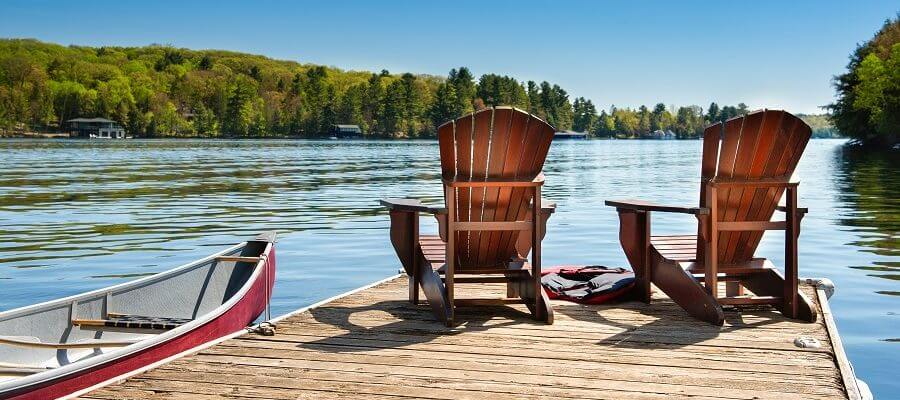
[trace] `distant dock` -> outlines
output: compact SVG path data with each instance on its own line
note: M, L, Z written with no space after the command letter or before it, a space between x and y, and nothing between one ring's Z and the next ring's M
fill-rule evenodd
M555 132L554 139L586 139L588 135L586 132L566 131L562 131L560 132Z
M399 276L283 317L278 323L278 334L268 337L246 333L106 387L81 395L85 399L216 399L220 398L315 399L363 398L368 399L424 398L429 399L677 399L860 399L857 384L845 356L823 292L807 284L800 287L815 302L818 315L817 323L803 323L787 319L772 310L729 312L723 328L694 320L670 300L660 297L649 305L633 302L596 306L554 301L555 325L533 322L524 306L463 308L456 314L461 324L451 329L434 320L428 306L407 303L407 279ZM482 297L497 290L488 284L460 287L465 294ZM799 348L793 343L797 337L813 338L822 345L818 348Z

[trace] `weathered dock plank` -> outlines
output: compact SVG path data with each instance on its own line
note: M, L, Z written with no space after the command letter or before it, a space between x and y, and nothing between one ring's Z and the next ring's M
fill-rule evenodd
M458 314L460 325L449 329L433 319L428 305L409 305L405 278L398 278L281 320L275 337L246 334L81 396L86 399L260 399L320 399L343 398L382 399L414 398L437 399L680 399L848 399L845 374L839 369L841 348L835 349L815 291L809 286L803 288L816 303L820 319L810 325L786 319L779 313L766 310L728 312L724 327L716 327L692 319L670 301L660 297L649 305L631 302L597 307L555 301L556 324L546 325L533 321L524 306L507 306L462 308ZM504 292L500 285L459 285L459 296L483 297ZM797 348L793 342L799 336L816 338L823 345L816 349Z

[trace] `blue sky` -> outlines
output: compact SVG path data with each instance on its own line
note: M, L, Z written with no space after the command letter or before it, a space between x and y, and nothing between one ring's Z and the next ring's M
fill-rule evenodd
M26 37L64 44L136 46L157 43L197 49L225 49L359 70L382 70L445 75L453 67L468 66L477 76L484 73L508 74L520 80L548 80L568 90L571 97L585 96L601 107L663 103L676 105L744 102L753 107L783 108L795 112L816 112L833 99L832 76L844 70L848 56L858 43L870 38L886 19L900 11L897 1L760 1L751 3L675 1L457 1L445 3L426 1L208 1L82 1L4 0L0 5L0 37Z

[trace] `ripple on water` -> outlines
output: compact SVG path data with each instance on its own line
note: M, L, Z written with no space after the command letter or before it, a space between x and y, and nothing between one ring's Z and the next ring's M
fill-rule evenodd
M279 230L278 275L272 310L279 314L397 272L398 265L387 237L388 219L376 202L382 197L412 197L437 205L441 200L436 142L430 141L135 140L121 141L1 140L0 169L0 268L1 310L86 291L158 272L206 255L264 230ZM898 154L876 154L846 148L840 140L813 140L798 168L801 204L812 210L803 223L800 253L802 276L829 276L839 288L831 302L856 371L879 393L900 393L885 360L900 360L896 327L900 301L900 167ZM615 211L602 205L607 198L637 197L673 204L697 204L700 141L621 141L565 141L553 145L547 162L545 196L559 204L558 212L552 217L544 247L545 264L581 263L626 265L617 242L618 222ZM684 216L654 215L654 232L667 233L691 232L694 221ZM777 235L767 235L759 251L781 265L783 243ZM436 230L433 221L423 218L426 232Z

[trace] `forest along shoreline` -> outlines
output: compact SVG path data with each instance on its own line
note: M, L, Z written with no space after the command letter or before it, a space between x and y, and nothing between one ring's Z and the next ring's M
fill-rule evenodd
M118 47L63 46L31 39L0 39L0 75L9 81L0 83L0 117L0 136L41 137L67 133L66 121L78 118L102 117L116 122L133 138L189 137L194 138L326 138L336 124L357 125L365 138L431 138L440 124L479 109L501 105L514 106L541 117L561 131L569 130L586 133L590 137L634 138L659 130L682 140L701 136L704 126L752 111L743 103L721 106L714 102L706 106L690 105L678 107L662 103L634 108L612 106L600 111L589 98L571 98L566 90L551 82L519 81L509 76L489 73L476 78L466 66L451 70L446 77L422 74L356 71L273 59L257 55L217 50L192 50L168 46ZM826 115L801 115L819 137L838 137Z

